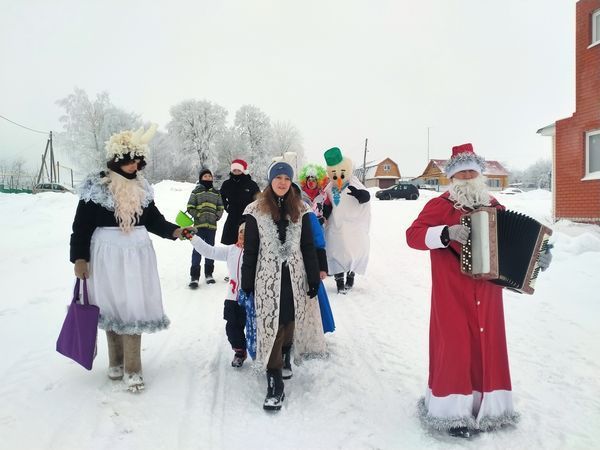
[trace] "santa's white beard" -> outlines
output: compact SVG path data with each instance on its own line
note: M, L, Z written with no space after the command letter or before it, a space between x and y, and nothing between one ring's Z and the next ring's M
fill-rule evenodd
M134 227L137 220L143 212L142 203L145 197L145 193L142 187L140 174L134 179L130 180L110 170L109 174L110 182L108 186L113 195L115 207L115 217L121 230L128 233Z
M490 206L490 201L489 190L484 177L481 175L473 179L465 180L453 179L449 189L450 199L455 202L455 208L460 209L468 208L472 209L479 206Z

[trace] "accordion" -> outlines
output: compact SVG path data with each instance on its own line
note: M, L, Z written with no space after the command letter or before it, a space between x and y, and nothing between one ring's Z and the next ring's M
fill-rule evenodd
M526 215L512 211L505 211L490 207L483 207L462 216L460 223L471 228L470 235L467 243L463 245L460 257L461 272L474 278L485 279L520 293L533 294L536 282L540 269L538 261L540 254L546 251L552 230Z

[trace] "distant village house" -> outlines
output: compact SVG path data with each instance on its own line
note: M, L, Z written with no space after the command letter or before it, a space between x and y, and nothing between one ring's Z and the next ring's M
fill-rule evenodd
M379 161L372 161L365 164L366 171L365 176L364 183L367 188L372 187L377 187L384 189L397 184L401 177L398 166L391 158L386 158ZM364 170L362 166L354 170L354 174L362 183L363 179L363 174Z
M425 185L430 188L440 191L444 191L448 189L450 182L444 173L448 160L442 159L431 159L424 171L415 181L419 185ZM487 183L491 191L499 191L508 187L508 179L509 175L505 168L497 161L489 160L485 162L485 169L483 174L487 179Z

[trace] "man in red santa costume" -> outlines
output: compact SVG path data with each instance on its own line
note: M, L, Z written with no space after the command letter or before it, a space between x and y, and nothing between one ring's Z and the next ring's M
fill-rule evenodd
M489 430L518 422L518 416L513 405L505 332L502 291L502 287L485 280L474 279L461 273L458 256L469 235L469 228L459 224L461 215L481 206L503 207L488 192L483 174L485 159L475 154L471 143L453 147L452 156L445 168L445 174L451 181L450 190L428 202L406 233L408 245L414 249L430 251L432 276L429 354L429 376L427 393L419 403L419 415L426 425L434 429L448 432L453 436L469 438L474 432Z

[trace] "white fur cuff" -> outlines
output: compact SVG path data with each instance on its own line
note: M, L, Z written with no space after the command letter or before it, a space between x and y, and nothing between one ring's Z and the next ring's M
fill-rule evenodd
M428 228L425 238L425 242L426 246L430 249L446 248L447 246L442 243L441 238L441 234L446 225L437 226Z

